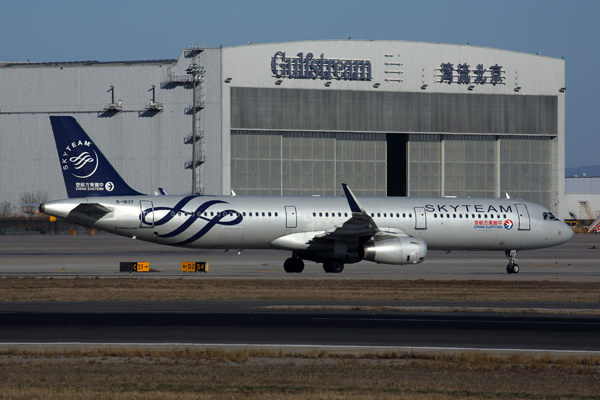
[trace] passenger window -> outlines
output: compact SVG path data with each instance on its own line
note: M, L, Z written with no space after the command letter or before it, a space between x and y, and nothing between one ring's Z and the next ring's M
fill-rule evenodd
M399 218L399 213L396 213L396 218Z
M371 217L374 217L374 213L371 213Z
M443 218L443 214L440 214L440 218Z
M323 215L321 211L319 214L319 217L322 217Z
M412 214L410 212L409 217L410 218L412 218Z
M487 219L487 214L484 214L484 218Z
M504 215L503 213L503 218L506 219L507 218L505 213Z
M478 214L478 218L481 219L481 214Z
M406 218L406 214L404 213L402 214L403 218Z
M210 212L210 215L211 217L215 215L214 214L213 212Z
M446 214L446 217L449 218L450 218L450 214Z
M316 213L314 211L313 213L313 217L316 217Z
M344 216L347 217L347 213L344 213Z
M459 218L462 218L463 217L462 214L459 214Z
M456 218L456 214L453 214L453 218Z
M271 212L268 212L268 216L271 217Z
M437 214L435 212L434 214L434 218L437 218Z
M243 212L243 216L246 216L246 212Z
M265 212L262 212L262 216L264 217L265 216Z
M380 213L377 213L377 217L379 218L381 216Z
M276 212L274 214L276 218L278 215L278 213Z

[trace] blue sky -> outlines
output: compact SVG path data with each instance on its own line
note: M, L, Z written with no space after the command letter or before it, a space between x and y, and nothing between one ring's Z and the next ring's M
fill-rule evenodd
M0 61L79 61L83 60L116 61L178 58L181 51L193 43L203 43L208 47L303 40L342 39L402 40L475 45L566 58L566 167L600 164L595 156L600 148L600 31L598 27L600 12L600 1L590 0L450 1L424 0L411 2L366 0L326 1L253 1L231 0L213 1L111 1L64 0L44 1L21 0L6 2L0 7L2 18L0 25Z

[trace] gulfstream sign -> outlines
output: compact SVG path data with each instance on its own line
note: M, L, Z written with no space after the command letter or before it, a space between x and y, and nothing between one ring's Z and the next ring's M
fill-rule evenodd
M296 58L286 57L285 52L278 51L272 58L271 67L273 75L278 78L307 79L331 79L368 81L372 80L372 69L370 60L354 60L326 59L322 53L319 58L314 58L313 53L298 53Z

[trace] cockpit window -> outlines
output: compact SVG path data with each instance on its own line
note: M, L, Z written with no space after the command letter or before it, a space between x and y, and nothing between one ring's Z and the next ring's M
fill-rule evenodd
M550 212L544 212L543 215L543 219L546 220L552 220L557 221L558 219Z

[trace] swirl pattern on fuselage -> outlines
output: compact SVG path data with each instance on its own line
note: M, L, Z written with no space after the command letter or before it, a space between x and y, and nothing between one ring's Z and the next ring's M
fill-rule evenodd
M206 225L188 238L180 242L173 245L187 245L201 238L207 233L216 225L236 225L242 222L243 218L240 212L230 209L224 210L217 212L215 216L205 217L204 212L212 206L218 204L229 204L221 200L212 200L204 202L192 212L185 211L184 208L189 202L198 196L186 196L173 207L156 207L153 211L169 211L166 215L159 220L154 222L154 226L160 226L167 223L182 213L188 217L184 222L171 232L157 236L160 238L170 238L182 234L198 220L202 220L206 221ZM143 224L150 225L152 224L146 221L147 213L141 212L140 217ZM235 216L235 219L228 221L221 221L228 216Z

